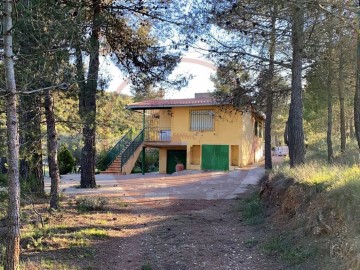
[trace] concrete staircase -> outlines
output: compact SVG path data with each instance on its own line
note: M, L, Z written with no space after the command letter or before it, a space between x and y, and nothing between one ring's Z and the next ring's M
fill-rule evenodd
M133 154L128 160L122 167L122 173L128 175L126 174L131 174L132 169L133 169L138 158L142 150L143 146L143 144L141 144L134 152Z
M121 158L119 155L110 165L106 170L101 172L103 174L125 174L122 172L121 163Z
M120 174L124 175L126 174L130 174L141 152L143 145L143 129L132 141L128 141L124 142L124 137L115 145L113 149L110 150L108 154L110 160L112 160L106 170L101 172L103 174ZM116 155L113 154L116 153Z

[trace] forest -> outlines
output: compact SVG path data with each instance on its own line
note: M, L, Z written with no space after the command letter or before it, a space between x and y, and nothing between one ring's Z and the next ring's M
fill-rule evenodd
M22 209L25 205L34 205L34 200L44 199L49 211L61 211L62 197L59 185L61 174L75 171L81 173L79 188L97 188L95 174L103 168L105 155L127 131L141 127L142 116L126 109L126 104L153 98L163 99L165 91L184 88L191 79L187 74L172 76L182 57L190 52L196 52L217 66L216 74L210 78L214 84L213 97L220 102L232 103L239 111L248 106L262 112L265 118L264 137L267 186L262 192L272 201L270 185L281 176L294 182L290 186L308 185L314 194L321 194L314 201L330 202L313 215L323 225L322 216L332 216L329 206L340 211L337 217L347 229L346 239L358 238L358 232L351 228L357 225L360 184L360 50L360 2L343 0L192 0L129 0L125 1L99 0L20 0L0 2L2 13L0 103L0 172L0 219L6 230L6 241L0 241L0 264L7 270L20 268ZM101 62L105 59L113 63L129 81L132 92L130 96L108 91L109 75L103 72ZM273 147L286 144L289 149L289 156L282 165L273 164ZM350 242L348 267L359 268L359 245ZM49 176L51 180L50 193L45 192L44 176ZM149 153L149 162L156 164L157 153ZM336 225L324 226L325 230L332 236Z

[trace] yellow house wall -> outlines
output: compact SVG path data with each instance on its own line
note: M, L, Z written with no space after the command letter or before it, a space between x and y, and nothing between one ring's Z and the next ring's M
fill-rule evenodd
M255 136L254 131L255 116L250 112L245 112L242 114L228 108L221 108L217 106L209 106L207 107L186 107L172 108L171 113L166 109L160 111L160 127L171 127L171 143L187 145L187 163L186 165L187 169L192 169L197 170L201 169L202 156L201 155L201 145L205 144L222 145L229 145L229 170L257 162L263 159L263 139ZM190 131L190 110L214 110L215 114L215 126L214 131ZM185 149L172 146L164 147L159 149L159 173L166 173L167 149ZM191 147L200 145L200 151L191 151ZM232 166L231 160L238 159L238 166ZM195 158L197 164L192 164ZM232 150L238 152L232 154ZM230 147L233 145L238 147Z
M164 128L170 128L171 126L171 110L163 109L162 110L158 110L160 111L159 114L160 118L159 127Z
M126 174L126 175L131 174L132 169L133 169L136 162L139 156L142 151L143 147L143 145L142 145L138 147L134 153L127 162L127 163L122 166L122 172Z
M252 147L253 147L254 131L254 121L256 121L252 118L251 113L244 113L242 121L242 128L243 140L241 146L241 151L240 166L244 166L254 162L254 158Z
M160 148L159 151L159 173L166 173L166 167L167 163L166 165L167 159L167 149L163 148Z
M254 125L255 127L255 118L252 113L248 112L244 113L242 121L243 121L242 126L243 140L241 144L241 151L240 166L245 166L252 163L261 161L264 158L263 153L264 148L263 146L264 142L262 138L255 136Z
M172 109L171 128L171 142L178 143L187 143L187 169L201 169L201 151L199 154L200 156L196 158L200 161L198 165L191 164L191 146L196 145L210 144L219 145L229 145L229 161L231 158L231 145L241 145L241 139L242 131L241 129L242 117L240 113L225 107L221 108L218 106L210 106L206 107L181 107ZM214 123L215 127L213 131L190 131L190 110L214 110L215 116ZM229 169L231 169L230 165Z
M201 164L200 160L201 154L201 146L199 145L192 145L190 148L191 155L190 156L190 161L191 165L199 165Z

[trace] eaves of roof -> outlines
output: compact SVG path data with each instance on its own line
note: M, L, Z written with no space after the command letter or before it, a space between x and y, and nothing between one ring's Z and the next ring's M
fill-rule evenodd
M149 100L141 102L133 103L126 106L127 108L132 110L145 109L163 109L177 107L186 107L201 106L222 105L211 98L199 98L195 99L194 98L190 99L175 99L159 100L153 99L155 100Z
M229 105L223 102L218 102L212 98L192 98L190 99L163 99L165 100L155 99L133 103L127 105L126 108L132 110L137 110L158 109L170 109L176 107L189 107L212 106L216 106ZM257 115L257 116L265 120L265 116L262 112L257 111L250 107L250 111Z

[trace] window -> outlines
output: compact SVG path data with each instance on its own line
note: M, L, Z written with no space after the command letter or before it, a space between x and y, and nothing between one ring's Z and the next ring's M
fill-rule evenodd
M195 131L210 131L214 130L214 119L215 113L211 110L191 110L190 113L190 130Z

